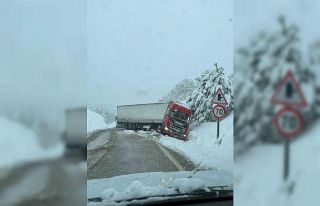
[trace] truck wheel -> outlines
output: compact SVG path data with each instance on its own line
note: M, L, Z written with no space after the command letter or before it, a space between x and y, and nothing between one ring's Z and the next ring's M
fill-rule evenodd
M161 126L158 126L156 130L158 133L161 133Z

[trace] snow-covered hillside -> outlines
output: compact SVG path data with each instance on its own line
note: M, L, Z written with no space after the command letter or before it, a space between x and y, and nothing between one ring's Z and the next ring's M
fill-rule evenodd
M116 107L111 105L101 104L97 104L99 105L92 105L88 106L88 109L97 113L104 117L104 121L108 124L113 122L115 121L116 111Z
M97 130L108 129L106 128L111 128L115 127L115 122L108 124L105 121L103 117L99 114L88 109L87 110L87 133L89 133L93 132Z
M320 121L317 121L313 127L301 137L291 144L291 163L289 181L286 185L282 180L283 168L283 145L262 145L254 147L250 151L238 158L235 163L235 205L257 206L270 206L268 205L279 206L290 205L290 206L313 205L317 205L318 199L318 194L320 167ZM288 187L293 191L288 193Z
M47 148L44 148L40 143L39 137L30 129L24 126L10 120L4 117L0 116L0 127L1 131L0 144L0 153L1 159L0 164L0 168L10 168L19 164L28 162L33 161L55 158L62 155L64 151L64 147L62 144L58 144L55 146Z
M174 138L166 136L162 136L159 141L164 145L177 151L183 154L196 164L199 164L199 168L213 169L224 170L232 172L233 166L233 112L227 118L220 122L220 136L219 140L222 142L217 141L216 134L216 122L210 122L204 123L196 128L190 132L188 141L184 141L178 140Z
M194 81L190 79L185 79L177 84L168 94L162 97L159 101L160 102L165 102L172 101L180 103L185 103L186 101L191 95L195 88Z

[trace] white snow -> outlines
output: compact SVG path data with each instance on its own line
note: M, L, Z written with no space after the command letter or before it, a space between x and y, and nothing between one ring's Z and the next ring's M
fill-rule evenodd
M130 134L128 135L132 134L135 134L136 132L133 130L123 130L122 132L126 134ZM141 134L144 134L143 131L138 131L137 133L140 133L141 132Z
M87 110L87 133L89 133L93 132L97 130L107 129L109 128L113 128L117 125L116 124L115 122L108 124L106 124L103 117L99 114L95 112L88 109Z
M173 183L174 188L177 188L181 193L185 193L196 190L205 188L206 186L205 181L197 178L178 178L174 180Z
M87 185L87 198L102 197L104 203L108 203L112 205L116 202L115 201L133 199L141 197L146 197L163 195L176 194L178 189L181 193L188 193L198 189L206 189L207 187L222 186L228 186L229 189L232 189L232 174L218 171L200 171L194 174L188 170L183 172L158 172L142 173L119 176L111 178L88 180ZM88 205L95 205L95 203L91 203Z
M253 148L245 154L236 160L235 175L235 204L238 205L257 206L255 205L264 206L270 205L277 206L287 206L315 205L318 201L318 192L320 168L320 120L308 132L291 144L290 171L289 181L284 184L283 177L283 145L261 145ZM292 193L288 193L289 187L293 188Z
M204 123L190 132L188 141L183 141L167 136L162 136L159 140L160 143L167 147L175 150L181 153L187 157L193 162L200 165L200 167L205 168L216 169L221 170L232 171L233 167L233 112L225 119L220 122L220 137L218 142L216 136L217 123L213 122Z
M94 150L105 147L110 138L109 133L105 133L101 135L100 135L94 140L89 142L87 146L87 150L90 151L90 150Z
M64 152L64 148L63 144L58 144L49 148L45 148L40 145L39 138L32 130L24 126L10 120L4 117L0 116L0 127L1 131L0 144L0 154L1 158L0 165L0 177L5 174L1 173L7 169L22 163L26 163L32 161L42 160L54 158L61 156Z
M152 187L143 185L140 181L134 180L133 181L123 192L119 192L112 188L107 189L101 193L101 197L105 200L104 201L110 202L108 201L117 201L127 199L132 199L142 197L148 197L153 196L159 194L174 194L175 190L172 188L167 188L162 186L158 186Z

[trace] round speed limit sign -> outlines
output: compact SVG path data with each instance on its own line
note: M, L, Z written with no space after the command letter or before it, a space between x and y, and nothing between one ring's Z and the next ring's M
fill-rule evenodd
M288 107L285 107L278 111L274 117L273 122L277 130L280 134L282 136L285 138L290 138L296 136L300 131L302 127L303 121L302 123L302 118L299 112L292 108Z
M225 108L221 105L215 105L217 106L213 107L212 113L215 118L219 118L220 119L224 117L226 112L225 113Z

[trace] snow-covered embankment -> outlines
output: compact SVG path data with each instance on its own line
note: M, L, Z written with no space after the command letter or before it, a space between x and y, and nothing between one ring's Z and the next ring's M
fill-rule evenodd
M194 129L190 132L188 141L184 141L178 140L174 138L166 136L162 136L159 141L164 145L181 153L187 157L196 164L200 164L201 168L223 170L232 172L233 168L233 112L225 119L220 122L220 145L217 141L216 135L217 123L215 122L210 122L204 123Z
M115 127L115 122L108 124L105 122L103 116L95 112L88 109L87 110L87 132L88 134L98 130L101 130Z

